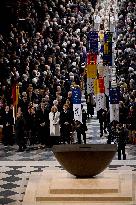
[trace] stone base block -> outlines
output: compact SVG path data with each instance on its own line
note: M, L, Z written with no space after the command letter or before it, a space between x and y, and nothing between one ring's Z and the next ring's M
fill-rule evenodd
M32 174L29 180L25 195L23 202L23 205L53 205L74 205L79 204L87 205L91 204L96 205L111 205L136 204L136 200L135 195L136 197L135 184L136 176L129 171L123 171L119 172L111 171L106 170L106 171L94 178L84 179L79 179L69 174L65 171L59 170L61 171L54 171L50 170L44 172L40 174Z

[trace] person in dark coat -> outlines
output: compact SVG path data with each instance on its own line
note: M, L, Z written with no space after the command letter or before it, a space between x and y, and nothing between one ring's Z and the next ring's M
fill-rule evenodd
M26 123L24 118L23 116L23 112L22 114L21 109L19 109L17 114L17 118L15 124L15 132L16 140L17 144L19 147L18 151L22 152L23 151L26 149L25 137L25 133Z
M93 97L90 93L87 97L87 115L89 119L89 115L91 115L91 118L94 114L94 112L95 102Z
M2 118L3 130L3 143L5 146L9 145L13 145L13 129L14 121L13 117L12 112L10 112L9 106L6 106L5 108L5 112L4 110Z
M127 133L124 128L122 124L120 123L117 128L117 132L118 134L117 138L118 150L118 160L121 160L121 152L123 156L123 160L126 160L126 156L125 149L127 138Z
M61 132L61 136L63 140L63 143L66 144L66 141L69 145L70 143L70 132L72 128L73 119L73 115L71 113L68 109L68 105L66 104L64 104L63 109L63 110L60 114L60 120Z
M28 110L28 115L26 119L26 125L27 133L27 137L28 137L30 141L30 145L34 145L36 143L37 129L37 121L36 117L35 108L32 106L30 106Z
M84 124L79 121L76 121L76 128L77 136L78 144L81 144L82 143L81 139L81 135L83 135L83 140L85 145L86 143L86 131L87 129L84 125Z
M107 131L106 132L107 123L107 114L106 110L102 109L100 109L97 114L98 120L99 118L100 128L100 137L104 136L103 135L103 131L104 131L106 135Z
M49 118L49 113L50 111L48 105L45 105L45 102L42 102L40 106L40 109L38 110L36 115L37 115L38 132L39 134L39 140L41 144L41 145L46 146L44 145L49 146L49 139L50 131L49 127L50 123Z
M83 139L85 145L86 143L86 135L87 127L86 122L87 118L87 114L85 110L84 108L83 110L83 106L81 103L82 115L82 124L81 122L77 122L77 130L76 128L77 134L78 144L81 144L81 135L83 135Z
M23 114L24 118L26 118L28 114L28 110L29 104L27 97L27 94L24 92L21 100L19 101L18 108L21 108L21 110Z
M83 140L85 145L86 143L86 138L87 124L86 126L87 115L86 111L83 109L83 105L81 105L82 113L82 123L78 121L76 121L76 130L77 134L78 144L81 144L81 135L83 135Z

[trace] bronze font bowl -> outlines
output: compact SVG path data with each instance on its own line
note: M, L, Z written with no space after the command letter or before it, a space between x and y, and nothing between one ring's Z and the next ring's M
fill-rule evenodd
M110 163L115 155L115 154L117 150L117 145L113 144L67 144L65 145L54 145L52 150L56 158L63 168L73 175L77 177L83 178L88 177L92 177L97 175L107 168L107 167Z

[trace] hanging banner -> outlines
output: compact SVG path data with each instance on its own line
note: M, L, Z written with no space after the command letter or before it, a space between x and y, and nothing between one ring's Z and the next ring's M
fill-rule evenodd
M87 78L87 94L93 94L94 96L94 83L95 79L91 78Z
M114 121L118 121L119 123L119 104L110 104L110 122Z
M100 64L97 66L97 68L99 76L99 78L103 78L104 76L104 66Z
M99 34L99 40L102 41L104 40L104 35L103 31L100 31Z
M94 82L94 94L96 95L100 93L99 84L99 83L98 79L95 79Z
M97 55L93 53L88 53L87 56L87 65L94 64L98 63L97 62Z
M105 66L104 69L104 81L105 93L108 97L109 95L109 85L110 75L108 66Z
M103 58L103 65L113 66L112 65L112 33L108 32L109 33L105 33L104 36L104 43Z
M94 64L90 65L92 64L88 65L87 66L87 78L96 78L97 76L97 65Z
M73 104L74 120L76 121L77 120L81 122L82 124L82 115L81 104Z
M88 50L96 54L98 54L98 32L92 31L91 30L88 34Z
M82 117L81 102L81 92L80 87L74 87L72 90L72 95L73 105L74 119L79 121L82 122Z
M95 96L96 102L96 110L99 111L101 109L105 109L106 108L105 95L104 93L100 93Z
M95 79L94 84L94 91L95 95L102 93L105 93L104 80L104 78L99 78L101 79Z
M112 33L110 32L108 32L104 34L104 41L107 42L112 42Z
M119 88L115 87L116 88L110 88L110 93L109 91L110 99L110 104L119 104L119 99L120 93Z
M101 93L105 93L104 80L104 78L100 78L98 79L99 87L99 92Z
M81 92L80 87L74 87L72 90L72 96L73 104L81 104Z
M106 42L104 44L104 54L108 54L109 52L109 44L110 43Z

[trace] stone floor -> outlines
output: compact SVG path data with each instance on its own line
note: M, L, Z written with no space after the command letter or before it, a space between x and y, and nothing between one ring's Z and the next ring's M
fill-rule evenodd
M62 168L56 160L51 150L46 148L42 149L38 148L38 145L34 147L31 147L24 152L17 152L17 146L9 147L5 147L0 143L0 205L7 205L5 204L14 205L21 205L22 203L25 192L30 175L34 172L42 172L43 170L62 169ZM127 145L126 148L127 160L117 160L117 155L107 169L118 170L124 169L127 170L131 170L136 171L136 147L133 145ZM100 138L99 135L99 124L96 118L96 111L93 118L88 120L87 124L88 128L87 133L87 142L95 144L96 143L106 143L107 140L106 137ZM85 108L87 107L83 98L82 102Z

